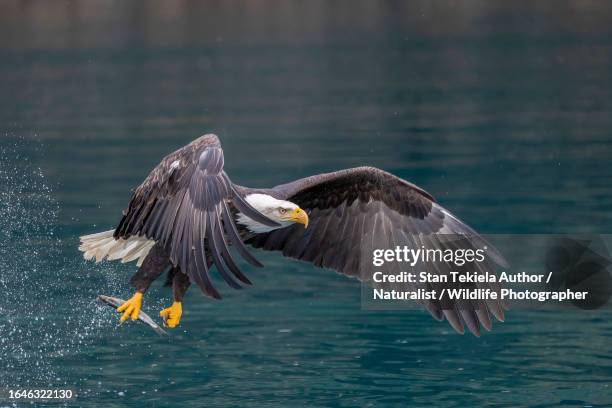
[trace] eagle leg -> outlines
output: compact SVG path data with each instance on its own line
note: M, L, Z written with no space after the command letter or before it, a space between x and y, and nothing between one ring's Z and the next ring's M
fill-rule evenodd
M182 314L182 301L183 297L190 285L190 281L188 276L180 271L179 267L174 267L170 272L170 276L172 276L172 288L174 301L171 306L160 311L160 315L164 320L164 326L171 328L174 328L179 325Z
M137 320L141 308L143 295L148 289L151 284L167 267L169 263L169 259L161 244L155 244L151 249L137 272L130 278L130 283L136 290L133 296L116 309L118 313L123 313L120 319L122 323L130 317L132 321Z

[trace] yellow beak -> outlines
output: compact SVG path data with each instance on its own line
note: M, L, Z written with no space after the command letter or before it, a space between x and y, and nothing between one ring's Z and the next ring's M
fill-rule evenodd
M298 223L303 224L306 229L308 227L309 219L308 215L307 215L306 211L303 210L299 208L295 208L297 209L294 209L289 219L294 222Z

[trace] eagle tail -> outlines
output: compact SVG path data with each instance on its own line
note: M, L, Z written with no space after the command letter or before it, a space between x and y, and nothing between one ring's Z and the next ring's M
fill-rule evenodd
M84 259L89 260L95 260L97 263L105 259L112 260L116 260L121 259L122 263L130 262L138 259L137 266L140 266L156 242L141 236L133 236L126 239L120 238L116 240L113 236L114 230L106 231L89 235L81 236L79 250L83 252Z

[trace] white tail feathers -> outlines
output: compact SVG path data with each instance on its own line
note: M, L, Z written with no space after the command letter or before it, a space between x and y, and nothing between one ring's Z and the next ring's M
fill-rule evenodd
M127 239L116 239L113 237L114 229L90 235L81 236L79 250L83 252L83 257L87 260L94 260L95 258L96 263L105 259L112 260L116 260L121 259L122 263L130 262L138 259L137 266L141 265L151 248L155 245L155 241L139 236L133 236Z

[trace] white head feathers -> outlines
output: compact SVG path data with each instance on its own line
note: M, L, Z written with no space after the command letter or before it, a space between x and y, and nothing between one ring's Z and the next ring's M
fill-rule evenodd
M247 227L251 232L260 233L268 232L278 228L286 227L293 223L281 217L281 213L282 209L291 210L298 208L298 206L291 202L283 200L279 200L269 195L263 194L250 194L245 197L245 199L250 205L269 218L279 223L281 227L272 227L261 224L244 215L243 213L238 213L237 222Z

